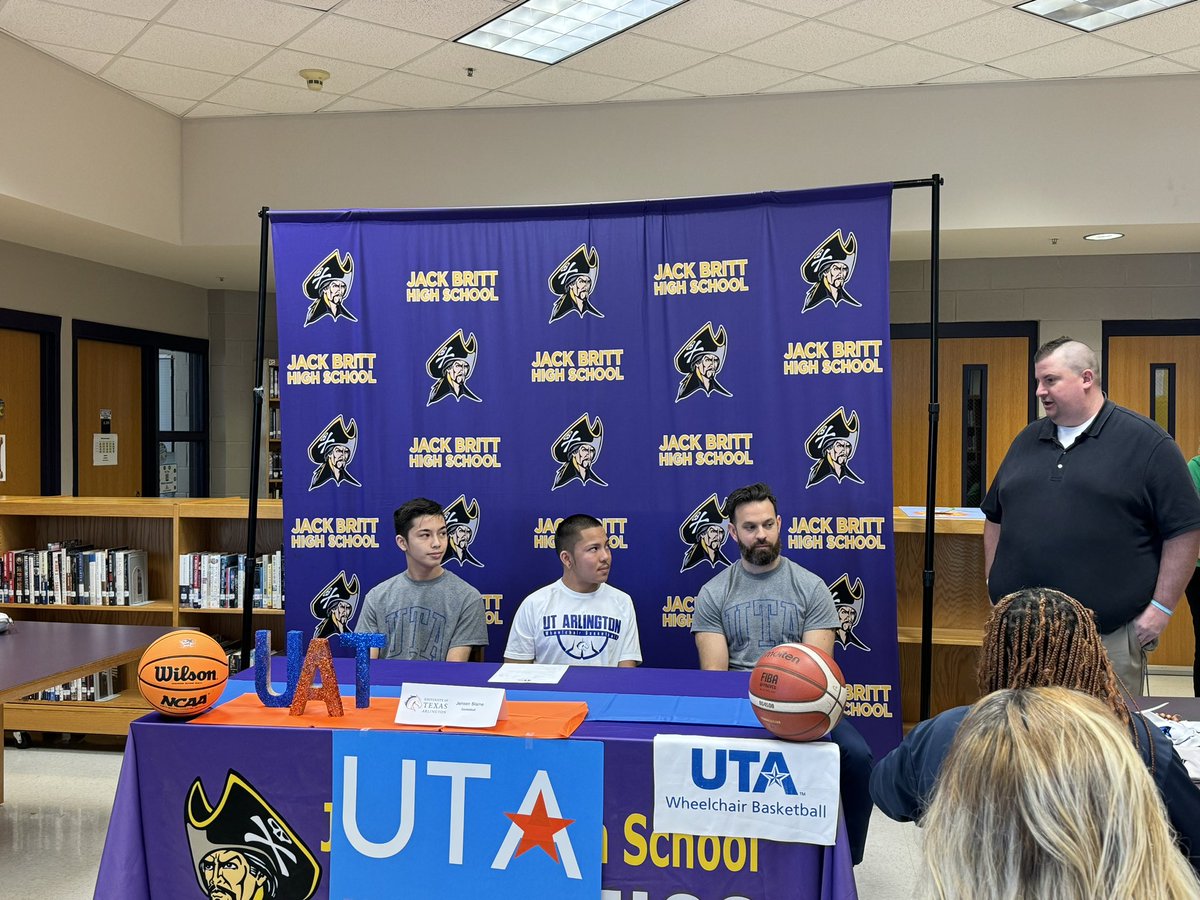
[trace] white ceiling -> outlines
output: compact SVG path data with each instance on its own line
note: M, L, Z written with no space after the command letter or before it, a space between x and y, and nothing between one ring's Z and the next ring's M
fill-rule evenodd
M552 67L454 43L453 39L517 4L503 0L0 0L0 30L177 116L187 118L636 101L786 92L830 91L937 83L1183 74L1200 71L1200 3L1194 2L1089 35L1018 11L998 0L693 0ZM298 71L316 67L332 73L322 92L307 91Z

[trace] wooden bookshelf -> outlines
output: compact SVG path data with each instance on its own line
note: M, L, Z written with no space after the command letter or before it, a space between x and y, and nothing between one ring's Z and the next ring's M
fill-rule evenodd
M131 547L148 551L150 603L130 606L102 606L57 604L0 603L0 609L17 620L163 625L192 628L220 637L241 638L242 609L202 610L179 609L179 554L198 551L244 552L246 548L248 503L245 499L215 499L20 497L0 496L0 550L46 547L49 542L76 539L100 547ZM150 710L137 689L135 663L120 667L120 693L110 700L93 702L16 701L4 705L4 727L17 730L119 735L126 733L129 723ZM272 552L282 547L282 501L259 500L256 553ZM271 629L273 647L284 646L283 610L254 610L254 629Z
M282 499L282 471L280 462L282 451L281 428L281 411L279 389L279 368L277 359L267 359L264 364L264 436L264 470L266 474L266 496L273 499Z

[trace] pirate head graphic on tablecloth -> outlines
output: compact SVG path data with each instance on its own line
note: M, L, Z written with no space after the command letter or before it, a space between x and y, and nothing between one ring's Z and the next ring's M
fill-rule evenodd
M344 422L343 416L339 414L317 436L308 447L309 460L316 466L309 489L313 490L331 481L338 485L345 484L361 488L361 483L351 474L348 468L354 457L358 440L358 431L355 419L351 419L348 425Z
M465 340L461 327L443 342L426 361L426 372L434 380L427 403L428 407L448 397L452 397L457 401L464 399L480 402L480 398L473 392L467 383L475 369L478 352L478 342L473 332Z
M678 351L675 358L675 369L685 376L679 385L676 403L702 390L705 395L717 394L728 397L734 396L716 378L724 366L728 345L727 333L723 325L714 332L711 320L696 332Z
M313 638L326 638L350 632L350 621L358 605L360 593L360 583L356 574L347 580L347 573L343 570L312 599L310 607L313 617L319 620L314 632Z
M801 313L807 312L826 302L832 302L835 308L843 302L853 307L861 307L861 303L854 299L846 290L846 284L852 277L857 255L857 243L853 231L844 239L839 228L820 246L816 248L801 267L802 276L811 286L805 297Z
M815 461L810 471L806 487L811 487L831 477L840 482L847 480L861 484L865 482L850 468L849 463L856 451L860 432L859 418L854 411L847 420L844 408L840 407L816 428L806 441L805 450L809 457Z
M354 271L354 260L348 252L343 258L336 248L325 260L317 265L303 283L303 292L310 302L304 322L305 327L327 316L335 320L345 318L352 322L358 321L346 306L353 283Z
M603 423L598 416L590 424L586 411L553 442L550 455L561 465L555 476L552 491L577 480L582 484L594 483L605 488L609 485L596 474L593 468L600 454L603 441Z
M321 868L309 849L289 825L239 773L231 769L228 773L220 801L214 808L208 800L199 777L192 784L185 802L186 829L193 867L200 888L210 900L307 900L316 893L321 877Z
M714 492L684 520L679 529L680 540L689 548L684 556L680 573L706 562L713 568L723 565L728 566L730 562L721 549L728 537L727 525L728 517L723 503L718 501L717 496Z
M599 261L597 249L593 246L589 253L585 242L559 264L548 280L549 289L557 298L549 320L550 324L573 312L582 318L586 315L604 318L603 314L590 302L598 282Z
M460 566L471 565L482 568L484 564L471 554L469 547L477 534L480 518L479 502L474 498L468 505L465 495L461 495L443 509L446 528L446 548L442 562L457 562Z
M848 574L844 573L829 588L834 600L836 611L840 622L834 633L836 642L844 648L853 647L869 652L870 648L856 635L854 629L861 620L865 598L865 589L860 578L856 578L852 586Z

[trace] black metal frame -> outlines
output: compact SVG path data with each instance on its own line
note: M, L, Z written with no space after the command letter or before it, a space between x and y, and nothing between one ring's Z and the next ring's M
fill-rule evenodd
M145 435L158 435L158 382L157 351L163 349L192 353L200 357L200 364L193 368L193 379L203 379L209 368L209 340L81 320L72 320L72 383L78 384L78 341L84 339L139 347L141 351L142 411L143 442L140 450L142 457L142 496L151 497L158 496L158 440L147 441ZM169 432L172 441L200 443L201 459L192 461L193 494L207 497L209 490L210 431L205 431ZM193 396L201 398L197 421L209 423L209 389L200 390L204 382L193 382ZM72 446L78 448L78 394L72 391ZM72 453L72 494L78 496L79 454Z
M38 334L40 346L40 395L41 411L40 434L41 441L40 464L41 469L40 492L44 497L61 494L61 331L62 321L61 317L4 308L0 308L0 328Z
M1168 374L1168 407L1167 412L1168 424L1165 429L1174 439L1176 432L1176 367L1176 363L1150 363L1150 375L1148 416L1154 420L1155 396L1155 389L1154 378L1156 370L1165 369Z

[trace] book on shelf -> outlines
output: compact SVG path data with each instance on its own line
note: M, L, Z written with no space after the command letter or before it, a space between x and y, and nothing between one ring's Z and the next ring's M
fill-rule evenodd
M245 554L201 551L181 554L179 560L179 604L181 609L241 609L247 562ZM254 563L252 607L264 609L283 609L282 550L256 557Z
M40 605L126 606L148 603L148 551L126 548L98 549L75 540L49 543L45 549L28 548L0 553L0 602Z
M118 670L114 667L100 670L26 696L24 700L47 702L104 702L117 697Z
M270 400L279 400L279 369L277 359L268 359L265 361L267 377L266 379L267 395Z

